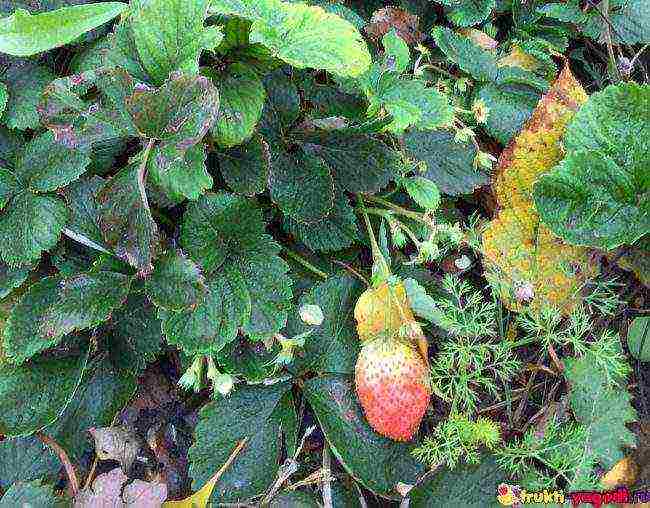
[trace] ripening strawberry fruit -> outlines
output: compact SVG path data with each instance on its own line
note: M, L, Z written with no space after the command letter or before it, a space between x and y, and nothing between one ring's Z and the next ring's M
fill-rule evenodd
M356 389L359 400L369 423L375 431L394 440L403 441L409 440L417 431L429 403L431 392L427 367L424 360L415 347L396 340L375 340L364 344L357 360L355 372Z

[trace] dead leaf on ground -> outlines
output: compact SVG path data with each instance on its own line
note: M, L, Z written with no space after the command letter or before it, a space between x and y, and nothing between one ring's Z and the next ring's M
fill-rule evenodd
M95 451L99 460L114 460L120 463L123 471L128 472L133 464L141 447L141 443L133 429L125 426L117 426L115 427L91 428L89 431L95 442Z
M158 482L146 482L139 479L127 484L128 478L120 468L116 468L99 476L94 480L91 488L81 491L77 496L74 503L74 508L159 508L167 497L167 489L165 484Z
M393 29L395 29L398 35L409 45L415 45L422 41L424 37L422 33L418 30L419 24L419 20L418 16L411 14L405 10L393 7L385 7L374 12L370 21L365 30L369 37L377 41Z

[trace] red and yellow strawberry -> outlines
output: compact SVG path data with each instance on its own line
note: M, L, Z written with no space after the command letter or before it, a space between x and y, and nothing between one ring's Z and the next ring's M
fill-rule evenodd
M431 393L427 365L417 349L412 345L396 340L377 339L364 344L358 358L355 370L356 392L369 424L379 433L397 441L405 441L411 439L418 429L421 421L428 406Z
M378 433L398 441L410 440L417 431L429 403L431 392L428 372L426 339L409 306L406 290L402 282L393 280L384 282L365 291L359 299L355 308L355 315L359 337L364 343L358 358L355 370L356 389L359 400L369 423Z

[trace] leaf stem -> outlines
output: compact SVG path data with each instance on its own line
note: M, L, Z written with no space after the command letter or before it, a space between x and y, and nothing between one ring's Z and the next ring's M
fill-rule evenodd
M319 269L311 263L298 254L286 248L283 249L287 256L301 265L309 271L321 278L325 280L331 276L329 274Z
M55 441L50 437L42 432L37 432L36 436L41 442L51 448L58 457L65 469L69 482L70 497L75 497L79 491L79 481L75 470L65 450Z
M365 205L363 198L361 194L357 194L357 198L359 203L359 207L363 216L365 225L368 233L371 245L373 260L379 272L382 275L382 279L387 279L390 275L390 269L378 245Z
M147 165L151 151L154 145L155 141L152 137L148 142L144 150L141 163L138 170L138 185L141 198L146 210L150 213L150 209L146 192L145 185L145 181L147 169Z
M388 208L396 213L420 222L426 225L431 225L428 221L423 218L422 214L414 211L408 210L391 202L376 196L367 196L368 200L384 206Z

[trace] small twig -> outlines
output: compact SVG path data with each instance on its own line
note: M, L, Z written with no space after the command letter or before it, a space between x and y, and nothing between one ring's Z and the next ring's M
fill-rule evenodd
M564 370L564 366L560 359L559 358L554 348L550 343L548 346L548 350L549 354L559 373L562 373Z
M322 466L326 473L326 477L323 481L322 490L323 508L333 508L332 499L331 476L331 461L328 442L325 442L323 449Z
M56 442L53 439L42 432L38 432L36 436L40 441L52 449L58 457L65 469L69 482L69 491L70 497L75 497L79 491L79 481L75 470L65 450Z
M358 271L349 265L344 262L337 260L333 260L333 263L337 264L343 267L347 270L354 275L368 286L370 286L371 285L367 278L362 274Z
M615 74L614 78L616 82L621 80L621 75L616 60L613 48L611 29L608 17L609 9L609 0L603 0L598 8L601 15L606 22L605 25L605 39L609 60L610 68Z

